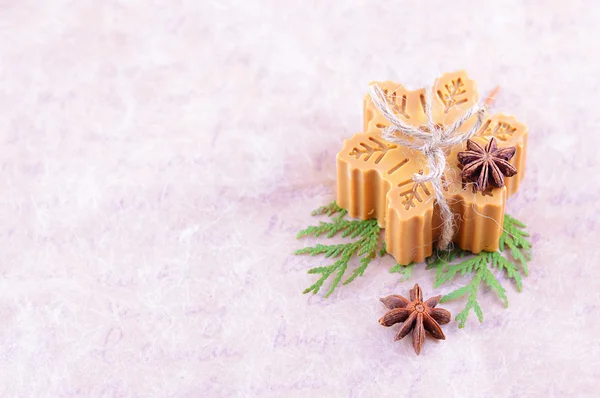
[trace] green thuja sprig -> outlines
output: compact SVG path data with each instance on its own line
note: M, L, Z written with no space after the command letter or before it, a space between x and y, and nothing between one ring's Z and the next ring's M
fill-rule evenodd
M331 217L333 214L340 213L339 218L343 217L346 213L347 215L347 210L346 210L342 208L337 205L336 201L333 201L327 205L319 207L319 208L311 212L311 215L316 216L326 214Z
M410 279L412 275L413 268L415 264L416 263L409 263L411 264L405 266L400 264L397 264L392 267L389 271L391 273L399 273L400 275L400 282L404 282Z
M459 328L463 328L472 309L481 323L483 319L483 312L477 300L478 287L483 283L496 293L506 306L508 306L508 299L505 289L491 270L495 269L505 272L508 278L514 282L518 291L522 291L522 278L521 273L526 277L528 273L527 264L531 257L531 244L528 234L524 231L525 225L512 217L505 215L503 226L504 230L500 239L500 250L496 252L481 252L457 263L452 263L457 259L461 259L471 253L457 248L447 251L437 251L427 259L427 269L436 269L434 288L453 280L456 276L471 273L473 277L470 283L443 296L440 302L444 303L467 295L467 302L464 309L454 318L459 322ZM521 270L517 266L517 262L521 264ZM509 254L515 262L510 261Z
M341 232L341 237L355 239L347 243L328 245L318 244L298 250L294 254L307 254L312 256L323 255L327 258L333 258L337 259L334 263L328 266L315 267L309 270L308 274L321 274L320 278L302 293L318 293L325 281L333 276L330 287L324 297L331 295L340 283L346 285L364 274L367 267L376 256L385 254L385 246L380 243L380 233L381 229L375 219L365 220L348 220L343 218L348 213L335 202L323 206L312 212L313 215L326 215L330 217L330 222L321 221L318 225L309 227L299 232L297 238L308 236L318 237L324 234L328 239ZM350 276L342 282L350 261L355 255L360 258L358 267L354 269Z
M505 231L501 236L499 243L500 250L504 252L508 248L513 259L519 262L522 266L524 275L528 276L528 269L527 264L531 259L531 251L532 247L529 238L530 235L525 231L526 225L508 215L505 215L503 226Z
M504 304L508 307L508 299L506 290L496 275L502 272L514 283L518 291L522 291L522 276L528 276L527 265L531 258L531 243L524 224L508 215L504 215L503 230L497 252L481 252L476 254L456 248L446 251L435 251L433 255L426 260L428 269L435 269L435 278L434 287L438 287L455 279L457 275L472 275L469 283L443 296L440 302L445 302L463 297L467 298L466 305L456 317L459 328L463 328L472 310L481 323L483 319L483 311L477 299L478 292L482 283L495 293ZM340 284L348 284L363 274L368 266L377 255L382 256L386 255L386 244L380 240L381 230L376 220L349 220L344 218L348 213L334 201L312 212L314 216L323 215L330 217L328 222L321 221L318 225L311 226L299 232L297 237L312 236L318 237L323 235L329 238L339 235L352 241L345 243L328 245L318 244L298 250L295 254L323 255L327 258L337 259L331 265L312 268L307 273L320 275L319 279L303 292L317 294L328 279L333 278L325 297L331 295ZM390 269L389 273L400 273L400 282L411 278L413 269L416 264L412 263L407 266L397 264ZM359 264L344 281L351 259L355 256L359 258Z

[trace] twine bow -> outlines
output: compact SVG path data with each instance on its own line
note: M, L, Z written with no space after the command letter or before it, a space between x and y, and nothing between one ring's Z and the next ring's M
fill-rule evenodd
M478 130L482 124L486 107L476 103L447 128L435 123L432 110L433 96L433 87L425 90L425 114L428 126L421 127L413 126L406 123L393 112L382 90L376 83L369 87L369 94L375 106L391 125L382 131L382 137L388 141L419 151L425 156L428 169L428 174L414 174L412 179L416 183L431 182L440 211L442 222L442 230L438 244L438 248L443 250L447 249L454 235L454 229L453 214L444 195L442 187L442 179L446 166L446 156L443 149L460 144L471 138ZM478 116L475 123L467 132L462 133L458 132L462 125L474 115Z

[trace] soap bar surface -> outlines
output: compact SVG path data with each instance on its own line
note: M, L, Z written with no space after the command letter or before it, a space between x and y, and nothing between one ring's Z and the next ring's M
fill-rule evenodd
M364 118L365 132L357 134L345 141L342 149L337 156L337 200L339 205L347 210L351 217L365 219L376 218L385 231L386 247L400 265L422 261L431 254L441 231L441 220L431 183L414 183L413 175L427 173L426 159L421 152L385 140L381 135L382 130L389 126L389 122L380 114L367 95L364 104ZM500 147L515 146L518 150L511 161L520 172L515 177L507 178L505 187L491 189L484 193L474 190L472 185L463 183L457 159L457 153L466 149L466 143L447 150L447 165L442 182L446 197L454 216L455 232L454 241L460 248L474 252L497 250L503 222L506 197L516 192L524 173L527 138L527 128L510 116L500 114L487 117L473 139L483 145L492 137L497 137ZM463 71L443 75L435 84L432 111L436 122L445 126L451 124L478 101L476 84ZM396 113L408 123L423 128L427 124L424 109L425 89L409 91L399 84L391 82L378 83L386 95ZM476 121L474 116L464 124L459 131L464 132L471 128Z

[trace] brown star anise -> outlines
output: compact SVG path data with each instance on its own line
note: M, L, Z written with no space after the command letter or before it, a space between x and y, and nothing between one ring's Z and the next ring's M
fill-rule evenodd
M510 177L517 174L517 169L508 162L515 155L516 147L497 148L496 139L492 137L488 144L484 148L472 140L467 140L467 151L458 153L458 160L462 167L462 177L464 182L475 182L477 189L481 191L486 191L489 185L500 187L504 186L504 177Z
M442 296L435 296L423 302L421 289L417 284L410 291L410 300L398 295L392 295L380 299L385 306L390 309L378 322L382 325L388 327L400 322L405 321L394 340L399 340L405 337L412 329L413 346L418 356L425 339L425 330L433 337L437 339L446 339L439 324L447 324L451 318L450 312L444 309L438 308L434 308L439 302Z

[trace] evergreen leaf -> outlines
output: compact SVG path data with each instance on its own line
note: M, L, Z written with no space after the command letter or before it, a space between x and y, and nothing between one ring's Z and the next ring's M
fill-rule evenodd
M525 224L518 220L506 214L505 217L505 223L507 222L520 228L523 229L527 227Z
M344 262L338 267L337 274L334 279L328 291L324 296L324 297L328 297L332 294L335 289L339 284L347 268L348 263Z
M531 242L529 239L529 234L524 230L525 224L508 215L505 215L504 226L505 231L502 235L502 241L509 250L512 257L520 263L523 270L524 275L528 276L528 269L527 264L531 258Z
M360 262L360 266L356 268L352 274L347 280L342 283L346 285L350 283L359 276L362 276L368 265L369 265L373 258L371 255L369 255L362 258L361 258Z
M503 273L514 282L518 291L522 291L522 274L527 276L528 272L527 264L531 258L531 243L528 233L524 230L525 224L505 214L502 234L499 243L500 250L496 252L480 252L462 260L457 263L452 262L466 256L470 253L454 247L447 251L436 251L427 261L427 269L435 269L434 287L453 281L457 275L472 275L471 280L467 285L460 287L442 297L441 302L445 302L467 296L467 300L464 308L455 318L459 323L458 327L463 328L472 309L481 323L483 319L483 312L477 299L479 285L483 283L496 293L506 306L508 306L508 297L505 289L500 280L491 270L495 269ZM522 272L517 264L521 266Z
M347 214L346 210L338 206L335 201L314 211L312 215L326 215L330 217L330 222L321 221L318 225L308 227L298 233L297 237L312 236L318 237L322 235L329 238L341 233L341 238L351 238L350 242L340 244L328 245L321 244L296 250L294 254L307 254L312 256L323 255L327 258L337 258L333 265L313 268L308 271L309 274L319 274L320 278L312 285L303 292L317 294L329 278L333 277L329 288L324 297L331 295L340 284L348 284L358 277L363 275L366 269L379 252L385 254L385 245L379 250L381 229L375 219L363 220L349 220L344 218ZM359 265L344 282L342 282L350 261L355 255L360 258Z
M346 210L342 208L337 205L336 201L334 201L328 204L329 205L322 206L312 212L311 215L315 216L320 215L326 214L331 217L333 214L341 212L346 212Z
M474 301L473 304L473 308L476 315L480 323L483 322L484 318L482 310L477 301Z
M383 241L379 252L379 256L382 257L387 253L387 246L385 241Z
M293 253L296 254L308 254L311 256L315 256L320 254L324 254L327 259L331 257L335 258L341 255L343 251L347 248L348 244L326 245L318 244L312 247L306 247L298 250Z
M335 263L334 265L328 266L315 267L308 270L307 272L310 274L322 274L328 272L333 269L335 268Z
M458 323L459 321L458 328L464 328L470 309L470 307L468 303L463 309L455 318L455 319Z
M495 253L491 253L494 259L495 267L501 270L503 269L507 272L508 277L514 280L518 290L520 293L522 290L522 279L517 266L509 261L498 252L493 252Z
M466 285L451 292L443 296L440 300L441 303L443 303L463 296L470 292L470 285Z
M397 263L391 268L390 267L389 273L397 273L401 272L401 271L404 267L404 266Z
M324 282L333 272L336 269L332 267L320 267L318 268L314 268L308 271L308 273L316 274L317 273L321 273L322 275L313 285L303 291L304 294L311 292L316 293L319 291Z
M482 261L482 257L481 253L471 258L457 264L453 264L447 265L439 275L436 274L436 279L434 283L434 287L438 287L454 279L455 276L460 273L462 275L472 271L474 267L478 265Z
M479 270L477 271L481 276L482 281L492 290L494 290L503 301L506 307L508 307L508 299L506 295L506 291L487 266L487 264L483 264Z
M413 269L415 263L411 263L409 264L404 266L404 265L397 264L392 267L389 271L391 273L398 273L402 276L400 276L400 281L402 282L406 281L411 278Z
M499 241L499 249L501 252L505 251L505 233L502 233L500 238Z

